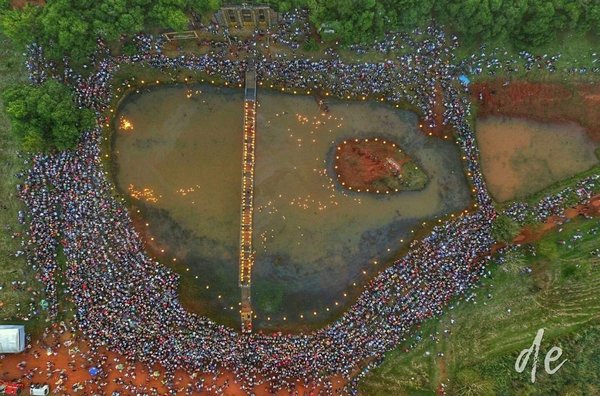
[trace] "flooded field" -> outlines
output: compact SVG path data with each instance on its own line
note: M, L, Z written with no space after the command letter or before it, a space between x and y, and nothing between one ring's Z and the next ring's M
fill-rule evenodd
M426 219L467 208L470 198L457 148L450 142L425 137L418 130L415 114L379 104L333 101L329 103L330 113L322 114L313 98L259 91L255 185L255 224L254 235L256 254L252 285L252 302L257 315L255 326L262 328L284 327L294 324L323 322L338 314L361 284L382 268L391 256L410 241L412 229ZM140 228L158 258L172 263L193 280L183 295L193 295L193 309L228 323L239 321L238 256L241 167L242 91L198 85L189 87L163 87L130 96L120 109L120 127L113 142L117 184L122 192L132 196L132 212L141 214ZM333 180L333 156L336 143L348 138L381 137L398 143L428 174L430 181L423 190L383 196L347 192Z
M525 119L491 116L478 119L476 133L481 153L482 169L492 196L500 202L521 198L538 191L558 181L590 168L598 162L594 151L599 145L591 140L581 127L573 123L544 123Z

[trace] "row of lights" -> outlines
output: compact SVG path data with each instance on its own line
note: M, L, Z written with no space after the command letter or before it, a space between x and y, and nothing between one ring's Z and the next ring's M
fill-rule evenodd
M240 273L240 279L241 281L247 277L247 282L250 283L250 276L251 268L253 263L252 257L247 260L240 260L240 266L241 264ZM245 104L244 124L247 125L246 122L248 114L252 117L252 129L254 129L255 112L255 108L256 104L252 100L252 107L250 110L248 107L248 103ZM250 146L252 150L251 151L250 155L252 159L251 166L251 170L252 178L254 175L254 148L255 134L252 132L251 137L252 141ZM297 94L297 90L291 89L293 88L288 88L287 91ZM244 207L245 201L245 193L242 196L242 204ZM244 157L246 157L247 151L246 146L244 146ZM325 92L325 96L329 96L331 94L329 92ZM246 254L245 253L242 242L242 254ZM317 311L313 311L313 316L317 316ZM286 88L281 88L282 93L286 91ZM312 92L308 89L305 94L309 94ZM383 102L385 98L381 97L379 101ZM454 218L456 214L451 214L450 217ZM303 319L304 315L300 313L300 318ZM141 84L145 84L145 80L141 80ZM160 84L160 81L156 79L156 84ZM211 84L215 84L215 80L211 80ZM366 100L366 96L362 96L362 100ZM244 240L244 232L242 232L242 240ZM259 85L263 86L263 82L259 82ZM470 172L467 172L468 176L472 176ZM441 223L442 219L438 219L438 223ZM176 262L176 258L172 258L173 262ZM111 108L110 111L112 113L115 111ZM469 210L464 210L465 215ZM190 271L189 266L185 271ZM288 320L284 315L283 320ZM128 84L128 88L132 88L130 84ZM273 89L273 83L269 86ZM394 107L399 108L398 103ZM251 241L251 231L250 229L250 243ZM209 285L206 285L206 289L209 289ZM344 293L344 297L346 297L348 293ZM336 301L335 306L340 305ZM325 309L329 312L329 306ZM271 320L271 318L267 316L267 320ZM474 206L476 209L477 205L475 202ZM444 138L449 138L445 134ZM423 222L423 226L425 226L426 222ZM150 226L147 222L145 226ZM366 271L362 271L366 276ZM352 285L356 286L355 281ZM221 295L217 296L220 300ZM225 85L228 85L228 82L225 82ZM239 84L239 87L242 87L242 84ZM346 97L349 99L352 97L348 96ZM414 230L411 230L411 233L414 233ZM377 261L374 261L374 264L377 264ZM399 241L404 242L404 240L402 239ZM120 87L116 90L120 91ZM245 187L245 179L244 183L243 187ZM164 253L164 249L160 251ZM187 83L187 76L185 80ZM464 156L462 160L466 159ZM430 131L429 135L432 135ZM472 192L475 192L474 188ZM386 193L390 193L387 190ZM247 272L245 267L247 266ZM196 280L198 277L196 274ZM459 215L463 213L462 211ZM234 307L229 307L232 309ZM204 82L204 79L201 80ZM377 138L374 140L377 141ZM392 145L395 147L395 144ZM253 316L256 318L256 315ZM384 144L386 143L384 140ZM155 238L151 238L152 240ZM246 134L246 127L245 132ZM109 126L109 124L106 125ZM422 125L419 126L422 127Z
M256 102L252 100L244 100L244 132L242 190L241 224L240 233L240 285L249 285L251 282L251 272L253 264L252 249L253 215L253 195L255 156L255 145L256 135L255 131L256 115ZM246 194L247 189L250 191L249 198L249 204L247 207ZM245 169L248 165L249 169ZM249 171L249 176L246 175Z
M463 214L467 214L468 210L466 209L456 214L454 213L450 214L450 218L454 218ZM299 314L299 319L304 319L311 316L310 314ZM312 311L312 318L313 317L318 316L319 312L320 311ZM373 260L371 265L379 265L379 260ZM234 310L234 305L229 307L224 307L225 310ZM368 274L367 270L362 269L362 274L366 276ZM355 287L359 286L358 282L353 282L351 286ZM283 321L287 321L289 317L284 315L282 318ZM325 309L326 313L331 311L331 307L326 307ZM271 316L267 316L267 321L275 320ZM339 307L340 304L339 301L335 301L335 307ZM344 298L348 297L348 293L344 291L343 296ZM427 222L422 222L423 229L427 224ZM439 224L443 221L440 217L437 221ZM222 300L222 295L218 294L217 298ZM400 243L404 243L406 241L404 239L400 239ZM174 263L177 261L176 257L171 259ZM257 320L257 315L253 313L253 318ZM149 227L150 223L145 223L145 227ZM204 287L208 290L211 286L207 285ZM189 272L190 268L186 266L186 271ZM195 279L199 279L199 275L195 275ZM410 231L413 235L415 231L414 229ZM164 249L161 249L161 253L165 253ZM139 208L136 213L140 213ZM241 306L241 301L237 304ZM151 241L155 240L152 236ZM391 251L388 247L387 252ZM241 313L241 310L238 311Z

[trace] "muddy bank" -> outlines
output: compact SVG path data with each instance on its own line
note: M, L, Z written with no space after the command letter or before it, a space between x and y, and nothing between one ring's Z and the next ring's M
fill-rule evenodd
M590 138L596 142L600 142L600 85L596 84L535 83L524 81L514 81L505 86L503 79L481 83L472 84L472 94L473 100L478 106L478 116L497 115L524 117L547 122L575 122L584 127Z

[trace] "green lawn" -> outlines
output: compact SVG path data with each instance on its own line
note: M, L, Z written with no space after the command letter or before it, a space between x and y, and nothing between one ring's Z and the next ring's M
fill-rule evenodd
M0 287L0 321L18 318L22 312L26 312L29 295L23 288L16 288L12 285L13 281L27 281L25 288L33 285L33 276L27 267L24 256L17 258L13 255L20 247L18 239L12 237L13 233L24 231L17 221L17 212L24 207L17 197L16 185L17 181L15 175L23 166L23 160L17 158L17 143L10 131L10 122L4 112L0 110L0 172L1 176L0 181L0 221L2 229L0 233ZM4 36L0 35L0 93L9 85L25 80L27 76L22 56ZM0 108L4 107L0 98Z
M362 395L398 395L435 394L444 364L451 395L553 395L568 390L579 390L581 394L596 394L600 393L599 357L590 351L597 350L597 343L600 336L600 295L597 291L600 280L600 258L592 258L590 252L600 248L600 225L597 219L588 220L578 219L566 224L562 232L552 232L536 243L537 255L533 256L524 247L510 254L507 262L501 266L491 264L492 276L484 280L474 292L478 296L471 302L459 301L442 318L427 322L418 333L425 339L407 353L403 351L414 340L389 353L383 365L369 374L361 385ZM551 377L538 367L537 382L533 386L528 382L529 368L523 374L515 373L514 364L519 352L531 344L539 328L546 328L540 351L540 361L552 345L562 346L565 358L571 361ZM527 265L533 269L531 274L523 275L520 270ZM576 234L583 235L582 239L572 242L568 241ZM444 363L436 356L438 352L444 353ZM586 372L586 376L575 375L577 369ZM430 339L429 334L434 334L437 340ZM584 350L588 351L587 355L577 353ZM594 229L598 230L596 234L589 233Z
M594 66L591 55L600 52L600 39L599 35L589 34L584 35L573 32L568 32L560 35L559 39L537 48L529 49L528 52L537 55L544 55L553 56L561 53L560 59L555 63L559 71L571 67L585 67L590 68ZM544 82L559 81L565 82L567 78L563 73L549 73L543 70L524 71L519 64L520 70L507 76L512 79L525 79L531 81L540 81ZM498 57L501 61L509 56L517 58L520 51L504 39L500 39L487 44L486 53L490 53L496 48L502 49L498 53ZM464 59L479 53L480 44L473 44L469 45L462 45L457 49L457 59ZM600 76L589 73L582 75L575 74L568 77L568 82L581 81L600 81ZM498 74L492 77L484 73L478 76L471 76L473 81L477 81L504 76L504 74ZM505 50L508 54L504 55Z

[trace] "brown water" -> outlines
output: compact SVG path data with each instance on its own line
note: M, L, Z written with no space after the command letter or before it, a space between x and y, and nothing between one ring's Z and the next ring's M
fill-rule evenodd
M478 142L481 152L482 169L492 196L500 202L523 197L540 190L558 181L590 168L598 162L594 152L598 144L589 139L582 127L573 123L544 123L525 119L493 116L478 119L476 131Z
M385 261L410 240L412 230L424 220L465 208L470 199L457 148L450 142L425 137L418 130L415 114L379 104L331 101L329 114L321 114L314 98L261 91L259 95L255 184L255 237L256 261L253 271L252 296L259 327L267 328L283 324L323 321L339 313L354 288L382 269ZM121 107L120 116L132 124L132 130L118 130L114 144L115 162L118 167L117 182L122 191L130 190L142 200L135 200L149 225L147 235L169 261L175 258L197 281L196 295L201 304L200 311L214 316L217 311L237 321L239 296L237 287L242 135L242 91L197 85L191 88L164 87L130 97ZM332 157L336 142L344 139L376 136L395 141L421 165L431 180L423 190L387 196L348 193L332 180Z

